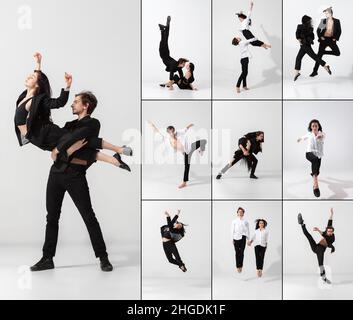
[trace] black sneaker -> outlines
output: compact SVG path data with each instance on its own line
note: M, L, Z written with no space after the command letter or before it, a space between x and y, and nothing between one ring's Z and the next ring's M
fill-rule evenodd
M330 74L328 75L332 75L332 70L331 72L330 66L326 66L325 70L326 68L326 71Z
M304 219L303 221L302 215L300 212L298 215L298 223L301 225L305 224L304 223Z
M170 26L171 17L169 16L168 15L167 20L166 27L169 28Z
M216 177L217 180L220 180L222 176L222 174L218 174Z
M113 269L113 267L108 258L109 257L103 257L105 258L100 258L100 267L102 271L107 272L111 272Z
M319 188L315 188L314 190L313 188L313 192L315 196L316 197L318 197L316 198L320 197L320 189Z
M119 153L116 153L112 156L115 158L119 161L120 164L119 167L120 168L124 170L126 170L130 172L131 172L131 170L129 166L124 162L123 162Z
M310 74L310 77L314 77L318 75L318 73L314 71Z
M187 270L187 269L185 265L185 264L182 265L178 267L185 273Z
M294 77L294 81L298 81L296 80L302 75L299 73Z
M52 258L44 257L42 257L39 262L38 262L29 269L33 272L38 271L42 271L47 270L54 269L54 263Z
M251 179L258 179L258 177L256 175L252 174L250 176Z

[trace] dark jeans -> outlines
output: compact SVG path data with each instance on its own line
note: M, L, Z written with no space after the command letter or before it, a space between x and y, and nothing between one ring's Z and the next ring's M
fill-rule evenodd
M237 87L239 88L241 85L241 83L243 83L243 87L247 87L247 81L248 69L249 59L248 57L246 58L242 58L240 62L241 62L242 70L242 72L238 79L236 86Z
M242 32L244 37L248 40L249 40L255 37L250 30L243 30ZM259 40L257 40L250 43L253 47L254 46L260 47L265 43Z
M323 55L329 55L340 56L340 50L335 40L334 42L332 37L325 37L325 40L320 40L319 48L318 53L318 58L321 59L322 59ZM317 61L316 63L313 70L315 72L317 72L319 68L319 64ZM327 47L330 47L331 50L329 51L326 50Z
M304 44L300 46L300 49L297 55L295 65L295 70L301 70L301 65L303 57L307 54L317 63L322 66L325 66L326 62L324 61L316 55L312 48L312 46L307 44Z
M308 240L311 248L314 253L316 254L319 266L323 266L324 262L324 253L326 249L327 248L319 244L317 244L311 235L307 230L305 225L302 225L302 229L304 234Z
M55 172L56 168L53 166L50 172L47 184L46 200L47 214L47 221L45 237L45 242L43 248L43 256L48 257L53 257L55 256L58 237L59 221L63 199L66 192L68 192L83 219L88 231L90 238L96 257L103 257L107 256L106 248L102 233L91 204L89 189L86 178L85 173L76 171L69 167L65 172Z
M189 181L189 177L190 165L192 155L194 152L195 151L200 148L202 150L200 151L205 151L205 147L207 143L208 142L204 139L194 142L191 146L191 150L188 154L184 153L184 174L183 181L185 182Z
M163 248L166 256L169 262L172 264L180 266L184 265L183 261L182 261L175 243L174 241L170 240L171 241L163 242Z
M236 267L238 268L243 268L244 252L246 244L246 237L242 235L242 239L238 240L233 240L234 250L235 248L235 253Z
M266 249L267 248L259 245L258 245L254 247L255 251L256 265L257 270L263 270L264 261Z
M244 155L241 149L238 149L234 154L232 162L229 164L228 164L221 170L222 174L226 173L227 171L239 161L245 157L249 164L250 162L251 169L251 173L252 175L255 174L256 169L258 161L254 154L251 153L249 156L244 156Z
M306 159L311 162L311 168L312 172L311 175L314 176L318 176L320 173L321 159L316 156L311 152L307 152L306 155Z

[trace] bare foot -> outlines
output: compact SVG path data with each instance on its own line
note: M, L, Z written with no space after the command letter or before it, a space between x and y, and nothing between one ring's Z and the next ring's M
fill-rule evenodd
M240 273L242 272L242 268L237 268L237 272Z
M236 87L236 92L239 93L240 93L240 88L238 87Z
M187 183L185 182L184 181L181 185L180 184L178 188L181 189L187 187Z

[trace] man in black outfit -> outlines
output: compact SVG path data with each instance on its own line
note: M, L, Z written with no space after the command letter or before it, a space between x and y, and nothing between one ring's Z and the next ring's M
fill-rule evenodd
M53 150L52 155L53 159L56 159L50 170L47 186L46 197L47 219L45 238L45 242L43 248L43 256L39 262L31 267L31 271L40 271L54 268L53 258L55 255L58 237L59 221L63 199L66 192L67 191L75 204L81 215L87 228L96 257L100 259L101 271L112 271L113 267L109 261L107 252L101 229L94 212L92 208L88 185L85 174L90 165L95 161L95 157L97 150L84 146L68 158L63 155L72 142L69 138L73 139L77 138L76 132L83 133L88 137L98 137L100 129L100 122L90 116L96 107L97 103L96 97L90 92L82 92L77 95L72 105L73 114L79 116L76 120L66 123L65 127L71 135L67 140L59 144L57 148Z
M319 60L325 55L329 55L340 56L340 51L337 42L340 38L341 34L341 27L340 20L333 17L333 11L331 7L324 10L326 18L321 20L320 24L317 30L318 39L319 43L318 57L319 59L315 64L312 74L309 76L314 77L318 75L319 64ZM331 50L329 51L325 50L328 46Z
M159 49L160 56L162 60L166 67L165 71L169 72L169 82L166 84L161 84L162 87L166 86L172 89L174 82L174 75L177 71L180 79L183 79L184 77L182 69L185 65L188 60L184 58L179 58L178 61L171 57L170 54L168 42L170 25L171 18L169 15L167 18L167 22L165 26L160 24L159 25L161 32L161 39Z

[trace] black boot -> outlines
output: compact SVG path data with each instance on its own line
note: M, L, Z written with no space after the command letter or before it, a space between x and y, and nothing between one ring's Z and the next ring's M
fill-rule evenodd
M109 257L101 257L100 260L100 267L102 271L107 272L111 272L113 269L113 267L108 258Z
M38 271L42 271L52 269L54 269L54 263L52 258L50 257L42 257L39 262L38 262L29 269L33 272Z
M251 179L258 179L258 177L254 174L252 173L250 176Z
M319 74L315 71L313 71L310 75L310 77L314 77L318 75Z
M217 180L220 180L222 178L222 174L220 172L216 177Z
M314 187L313 192L316 198L317 196L317 198L320 197L321 193L320 194L320 189L319 188L315 188Z
M302 74L299 73L295 75L294 80L294 81L298 81L297 80L300 76Z
M119 162L120 163L119 168L126 170L130 172L131 172L131 170L129 166L124 162L123 162L119 153L117 153L112 156L117 159Z
M301 225L305 224L304 223L304 219L303 221L302 215L300 212L298 215L298 223Z

